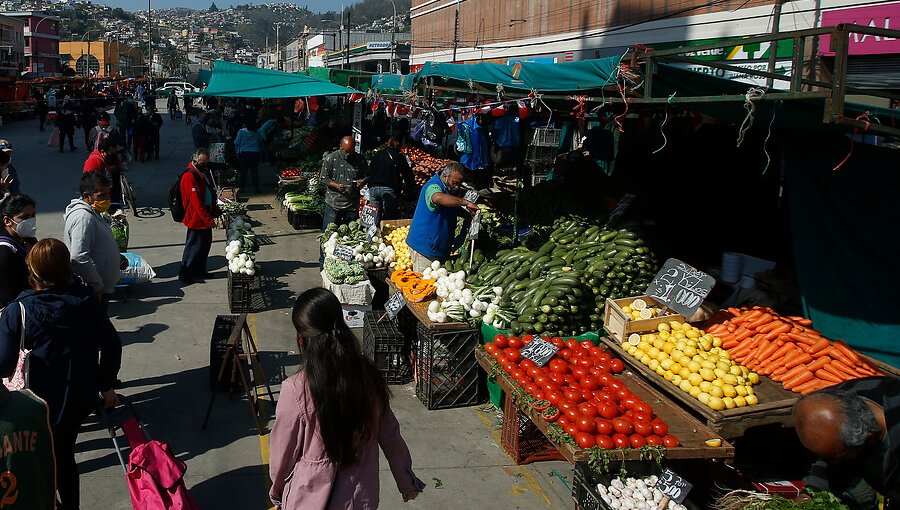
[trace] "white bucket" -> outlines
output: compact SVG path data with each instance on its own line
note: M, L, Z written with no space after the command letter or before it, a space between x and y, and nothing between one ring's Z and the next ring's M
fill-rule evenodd
M741 280L741 276L743 267L743 257L741 254L732 252L723 252L721 273L720 277L722 281L730 283L735 283Z

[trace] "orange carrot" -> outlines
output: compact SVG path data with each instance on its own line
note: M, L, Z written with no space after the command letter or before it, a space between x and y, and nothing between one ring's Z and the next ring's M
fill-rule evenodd
M833 346L842 352L851 360L852 360L854 365L862 365L863 363L862 359L858 356L856 352L851 349L843 340L838 340L834 342Z
M852 367L841 360L835 359L832 364L836 368L840 371L846 374L852 378L858 378L862 376Z
M767 361L775 352L779 350L779 345L775 342L770 342L765 349L760 349L758 359L762 362Z
M818 352L829 347L830 343L828 339L823 339L810 346L810 350L808 352L813 355Z
M806 366L811 371L815 372L818 370L822 369L832 361L831 357L825 356L814 359L816 360Z
M706 332L715 335L717 335L722 331L726 329L724 325L722 324L716 324L706 329Z
M756 330L760 327L771 322L773 319L772 314L766 313L759 318L749 323L745 327L751 330Z
M786 368L792 368L799 365L804 365L809 363L814 360L809 354L801 351L799 355L787 359L785 364Z
M833 374L838 377L843 381L853 379L841 371L832 363L827 365L823 369Z
M734 337L736 341L740 342L747 338L748 338L754 334L752 330L744 328L743 326L740 326L736 329Z
M729 332L733 332L737 329L736 328L735 324L731 323L726 324L726 328Z
M808 371L805 366L801 365L791 369L787 369L787 372L781 376L782 380L789 380L794 378L800 374L804 371Z
M826 386L826 382L819 379L814 379L801 385L792 388L792 391L805 395L813 392L823 388Z
M739 316L743 314L743 312L739 309L732 307L730 307L726 310L730 313L735 316Z
M800 374L790 379L786 379L783 383L784 388L790 390L799 385L806 383L815 379L815 376L808 370L803 370Z
M812 322L811 320L803 317L795 316L788 316L787 319L788 319L795 323L799 324L803 326L811 326Z
M783 323L775 327L768 332L765 337L766 340L771 340L776 338L783 334L790 332L791 327L789 324Z
M819 341L819 338L814 338L809 336L805 333L788 333L789 337L796 342L801 343L812 345Z
M766 362L771 363L778 365L784 365L778 361L792 352L799 352L795 344L789 343L785 343L785 344L772 354L772 356Z
M813 373L820 379L825 381L829 381L837 383L844 382L840 378L827 371L823 369L819 369Z
M774 370L772 371L772 375L776 375L779 376L787 373L788 369L782 366L783 367L778 367Z

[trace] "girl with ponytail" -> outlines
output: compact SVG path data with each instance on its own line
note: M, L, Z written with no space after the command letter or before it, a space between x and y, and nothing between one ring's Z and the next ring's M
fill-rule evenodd
M390 392L382 375L370 360L362 354L359 343L345 323L339 301L329 290L314 287L300 295L293 309L292 318L301 355L300 371L282 384L274 425L270 435L270 474L272 481L270 496L276 507L284 510L375 509L379 503L379 446L384 452L404 502L414 499L425 486L413 473L409 449L400 434L399 424L389 405Z

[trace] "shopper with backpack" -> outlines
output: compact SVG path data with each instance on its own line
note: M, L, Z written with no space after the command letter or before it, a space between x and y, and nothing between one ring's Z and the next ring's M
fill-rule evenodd
M209 163L209 152L204 149L196 149L187 170L180 176L178 188L184 213L181 222L187 229L185 245L178 279L187 285L195 283L204 283L211 275L207 271L207 260L212 242L212 229L215 224L214 218L220 214L216 205L216 196L206 177L206 173Z
M29 388L48 404L53 439L53 448L57 462L56 478L61 507L66 510L80 509L78 471L75 459L75 447L80 426L94 408L102 391L104 407L112 407L118 402L113 387L121 362L122 344L115 329L88 287L79 280L73 280L69 250L58 239L43 239L32 248L27 258L30 281L35 290L26 290L0 314L0 377L12 377L16 371L21 346L31 351L27 372Z
M119 130L110 123L110 114L102 111L99 115L97 125L92 128L88 138L88 148L93 151L98 150L98 145L100 141L107 138L111 138L120 147L124 146L124 141Z

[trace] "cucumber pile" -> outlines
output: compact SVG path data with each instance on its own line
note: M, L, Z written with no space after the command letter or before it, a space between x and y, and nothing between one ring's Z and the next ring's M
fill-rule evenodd
M531 333L555 336L573 336L589 331L598 331L602 326L602 316L606 299L641 295L655 274L657 261L641 239L629 229L607 230L579 219L561 218L555 222L549 241L533 252L523 247L498 252L494 260L483 263L476 273L468 278L471 285L487 285L503 288L503 297L515 308L516 316L510 327L513 334Z

